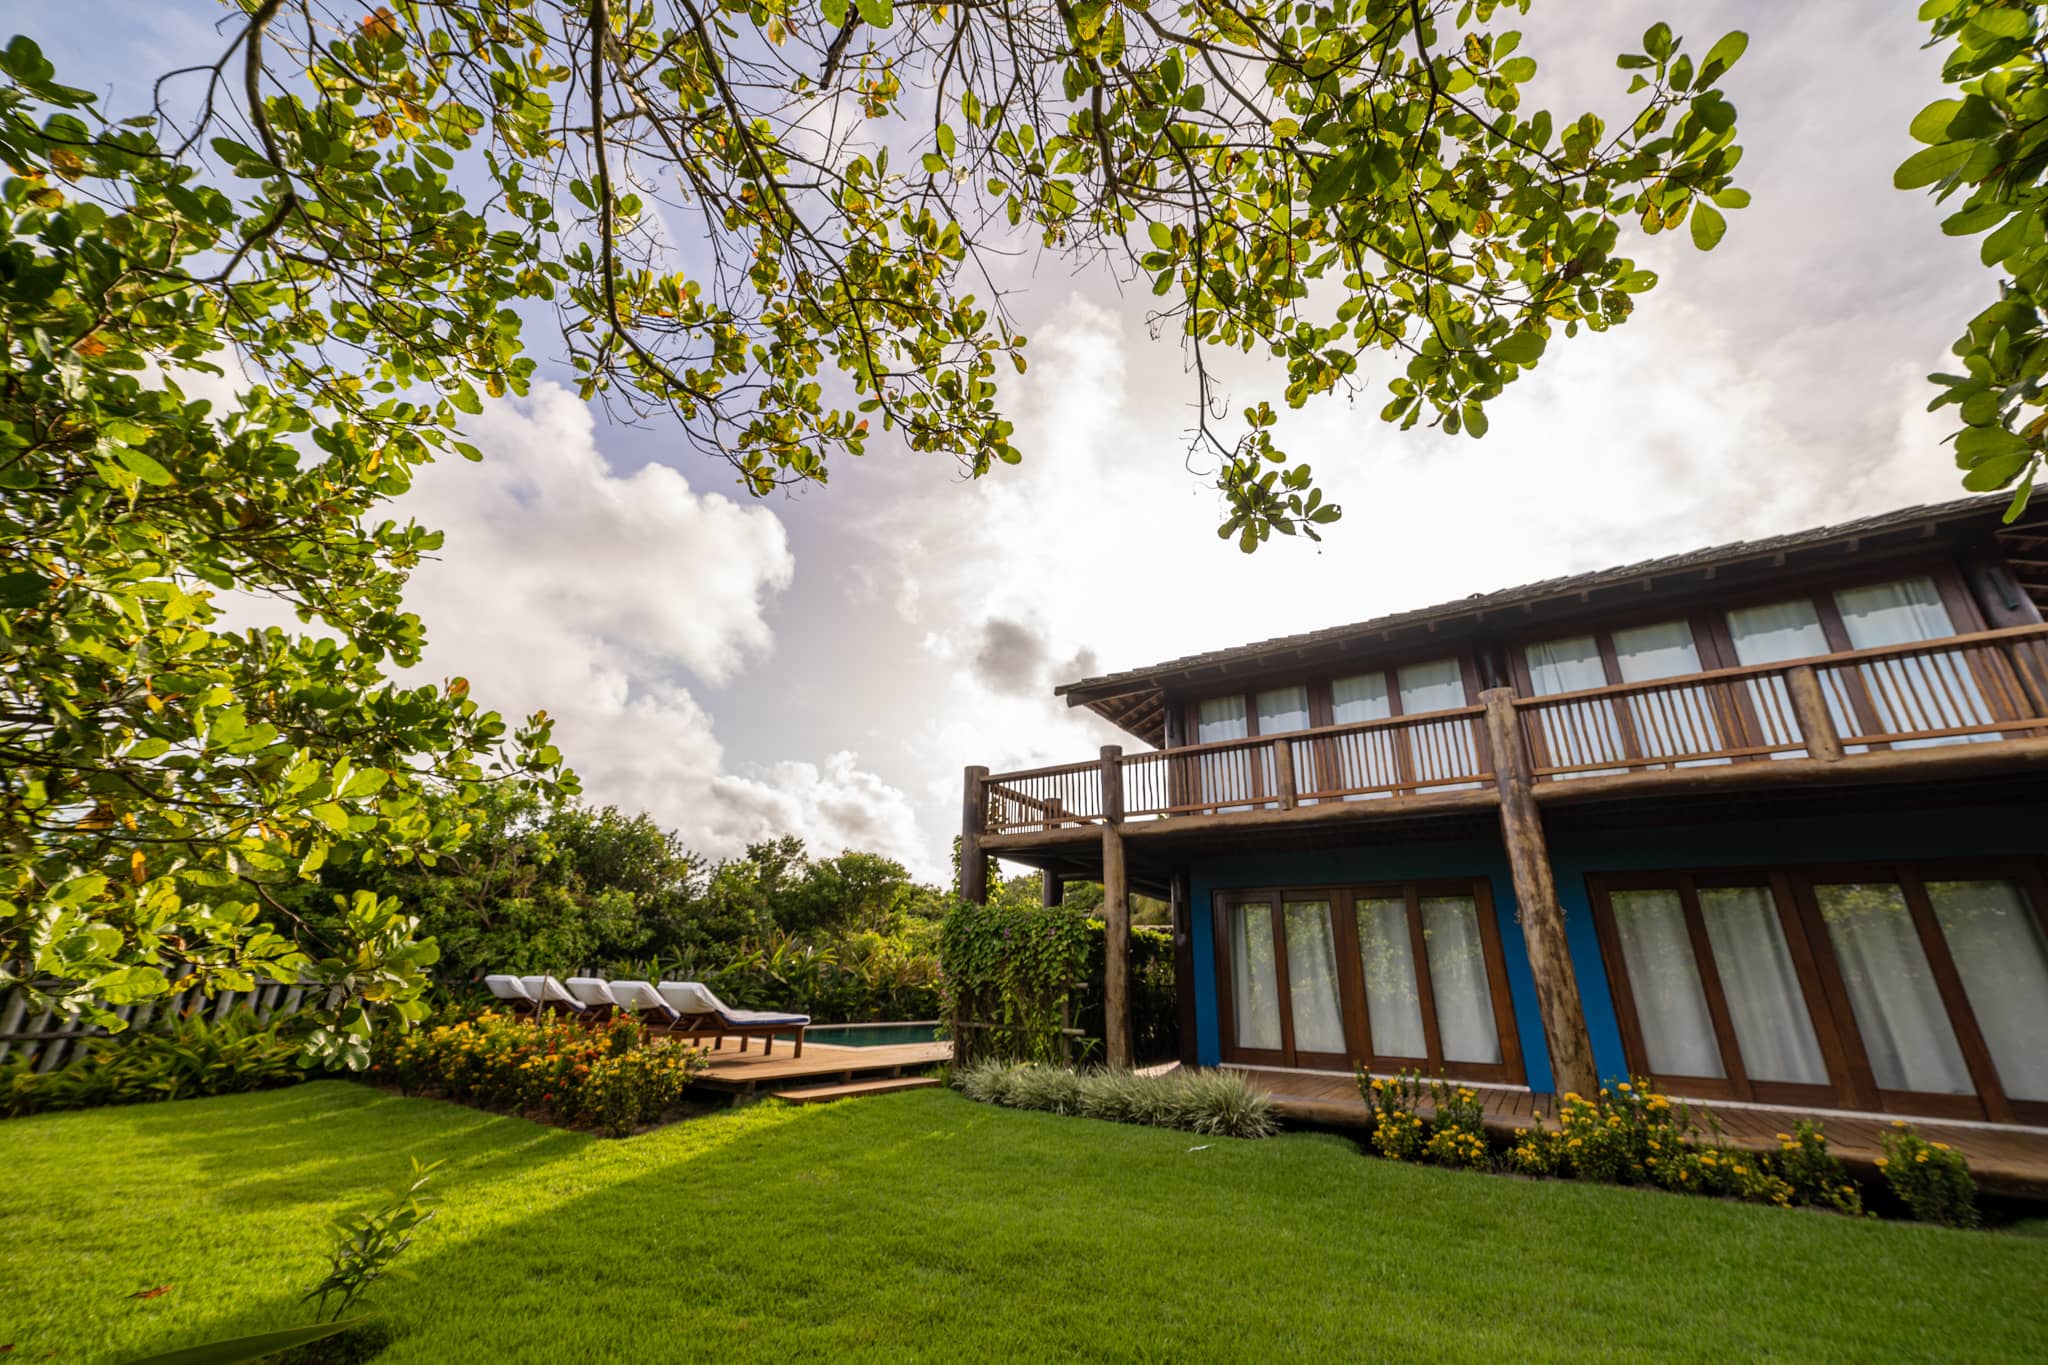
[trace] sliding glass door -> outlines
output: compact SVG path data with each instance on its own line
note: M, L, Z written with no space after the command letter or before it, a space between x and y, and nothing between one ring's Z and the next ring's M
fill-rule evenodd
M1221 1017L1225 1061L1344 1070L1363 1065L1377 1071L1416 1069L1479 1081L1519 1082L1523 1074L1498 932L1484 882L1459 882L1222 893L1217 901Z
M1819 867L1775 874L1667 873L1591 879L1596 916L1629 1066L1687 1094L1970 1118L2048 1120L2048 900L2038 863L1977 863Z

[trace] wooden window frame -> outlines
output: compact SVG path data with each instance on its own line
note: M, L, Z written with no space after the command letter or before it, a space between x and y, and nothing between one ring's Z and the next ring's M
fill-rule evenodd
M2023 856L1920 859L1815 864L1788 868L1686 870L1589 876L1595 920L1630 1072L1647 1072L1647 1052L1609 897L1615 890L1670 889L1680 893L1727 1078L1669 1077L1673 1089L1707 1099L1717 1098L2000 1122L2048 1123L2048 1101L2013 1099L2006 1094L1926 891L1928 881L1989 880L2014 883L2044 936L2048 938L2048 860ZM1844 883L1890 884L1900 887L1975 1090L1967 1095L1888 1090L1878 1087L1814 888ZM1737 885L1769 887L1829 1077L1826 1088L1751 1081L1744 1071L1697 908L1697 889Z
M1497 918L1486 878L1248 888L1219 891L1213 897L1214 957L1221 1058L1242 1065L1385 1071L1419 1068L1427 1074L1489 1084L1524 1084L1525 1072ZM1501 1062L1491 1064L1447 1061L1443 1059L1420 902L1437 897L1467 898L1474 904ZM1357 899L1402 899L1407 909L1427 1054L1424 1058L1379 1056L1372 1049L1355 910ZM1295 1045L1285 934L1285 905L1290 901L1328 902L1338 963L1339 1000L1347 1048L1345 1055L1301 1052ZM1271 906L1278 996L1281 1002L1281 1049L1244 1049L1236 1045L1234 978L1230 958L1229 916L1232 908L1257 902Z
M1668 890L1678 893L1724 1071L1723 1077L1658 1076L1672 1088L1694 1097L1800 1106L1841 1107L1846 1095L1840 1083L1848 1068L1803 919L1794 910L1793 894L1785 874L1759 869L1691 871L1594 875L1587 877L1596 928L1630 1075L1653 1074L1611 900L1616 891ZM1821 1085L1755 1080L1747 1074L1698 900L1699 890L1751 886L1768 891L1829 1079Z

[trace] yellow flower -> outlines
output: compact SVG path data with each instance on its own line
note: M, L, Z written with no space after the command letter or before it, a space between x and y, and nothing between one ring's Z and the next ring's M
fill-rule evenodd
M1950 1150L1949 1145L1944 1143L1936 1142L1931 1144L1934 1149L1942 1151L1946 1151Z
M1618 1089L1622 1092L1626 1093L1632 1091L1632 1084L1625 1082L1619 1084Z
M1907 1126L1906 1122L1903 1120L1893 1120L1891 1125L1895 1128L1903 1128Z
M1775 1135L1777 1139L1782 1143L1788 1143L1792 1140L1789 1134L1780 1132Z
M1878 1157L1874 1164L1881 1169L1886 1167L1890 1164L1888 1158L1882 1157Z
M1927 1153L1924 1151L1916 1154L1916 1163L1924 1163L1928 1160Z

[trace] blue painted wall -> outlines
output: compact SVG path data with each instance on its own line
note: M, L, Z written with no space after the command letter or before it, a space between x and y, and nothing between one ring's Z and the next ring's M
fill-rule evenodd
M2048 800L1992 806L1946 807L1867 814L1715 822L1681 826L1551 831L1550 850L1573 966L1597 1063L1606 1079L1624 1079L1627 1065L1591 911L1586 881L1588 873L1726 866L1762 866L1864 860L2048 853ZM1235 888L1483 877L1492 890L1528 1083L1539 1092L1552 1088L1549 1063L1504 850L1493 840L1350 847L1309 853L1196 859L1190 869L1197 1051L1203 1065L1220 1061L1212 893Z

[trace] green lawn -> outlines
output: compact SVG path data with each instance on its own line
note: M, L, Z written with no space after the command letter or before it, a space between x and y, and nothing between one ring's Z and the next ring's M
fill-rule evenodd
M1410 1168L1362 1156L1348 1141L1314 1134L1243 1143L987 1108L932 1090L801 1109L769 1103L611 1142L337 1082L280 1092L0 1122L0 1340L17 1360L99 1361L306 1320L294 1298L321 1273L329 1216L369 1203L417 1157L448 1161L436 1182L445 1210L406 1258L413 1277L373 1291L398 1338L381 1362L767 1360L879 1357L941 1360L1544 1357L2030 1359L2048 1339L2048 1241L1753 1208L1667 1195Z

